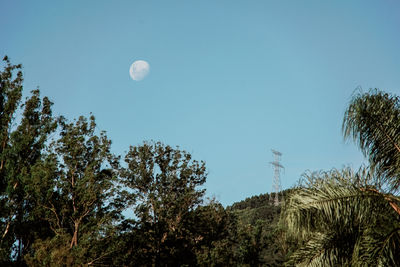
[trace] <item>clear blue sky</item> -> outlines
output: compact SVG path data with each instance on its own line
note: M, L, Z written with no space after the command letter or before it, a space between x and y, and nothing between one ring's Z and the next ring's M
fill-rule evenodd
M206 161L209 172L206 188L209 196L216 196L225 206L250 196L271 191L273 171L268 162L273 161L271 148L283 152L282 163L286 169L282 177L282 188L293 186L304 171L337 168L349 165L358 168L364 157L353 143L343 141L341 130L342 115L357 85L366 89L376 87L400 95L400 2L395 0L373 1L244 1L240 0L164 1L24 1L0 0L0 56L8 55L14 63L23 63L25 79L25 90L29 91L39 86L43 94L55 101L54 112L70 118L94 112L100 129L106 130L113 141L113 151L122 155L130 145L140 144L144 140L158 140L173 146L177 145L193 154L196 159ZM151 73L141 82L130 80L129 69L132 62L138 59L149 61Z

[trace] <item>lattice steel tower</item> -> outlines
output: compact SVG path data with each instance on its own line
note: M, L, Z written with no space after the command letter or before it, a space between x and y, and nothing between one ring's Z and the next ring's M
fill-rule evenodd
M284 168L280 163L281 158L282 154L281 152L274 150L272 150L272 152L274 156L274 161L269 163L273 165L274 171L273 186L273 190L275 193L274 201L273 201L275 206L279 205L279 195L278 197L279 192L281 189L280 177L281 169L285 169ZM272 200L272 191L270 195L270 200Z

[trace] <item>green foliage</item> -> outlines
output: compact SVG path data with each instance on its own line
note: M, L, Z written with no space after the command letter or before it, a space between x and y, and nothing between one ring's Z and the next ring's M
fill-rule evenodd
M0 75L1 79L0 101L1 109L1 120L0 181L0 203L1 207L0 222L1 235L0 248L2 256L1 260L6 262L10 260L10 255L14 254L18 262L22 262L24 254L28 252L32 243L37 235L46 235L48 231L38 223L38 218L35 212L35 201L29 193L32 189L30 182L32 167L39 162L48 137L56 129L56 123L52 116L51 103L47 97L41 99L39 90L32 91L31 95L21 106L22 84L22 75L20 71L17 72L17 77L13 78L15 71L21 68L21 66L10 65L9 59L5 58L6 67ZM20 121L14 121L19 107L23 108Z
M14 212L12 209L13 203L8 200L8 193L12 187L7 178L7 173L6 166L7 160L10 154L10 134L12 130L12 123L21 100L22 92L22 74L20 65L12 65L7 57L4 57L3 61L5 65L3 70L0 74L0 239L0 262L7 262L9 259L15 239L14 235L10 233L10 229L14 216Z
M266 194L262 194L248 198L240 202L235 203L227 209L232 211L238 218L236 244L235 248L236 262L241 264L241 266L281 266L286 258L287 250L285 242L282 236L281 226L278 223L281 210L281 206L275 206L271 201L270 195ZM282 196L286 197L286 191L278 193Z
M134 220L126 220L125 240L127 238L126 251L130 261L134 258L134 265L145 265L151 263L156 266L165 265L195 265L198 259L202 265L223 252L217 249L224 245L218 242L227 235L229 218L222 206L213 202L207 205L203 205L203 197L205 190L199 187L206 181L206 173L205 164L192 159L191 154L175 148L159 143L145 143L141 146L131 147L125 158L127 167L121 170L122 181L128 190L125 194L127 203L129 203L134 216ZM133 263L126 262L129 266Z
M392 189L397 190L400 185L400 100L398 96L393 95L375 89L366 93L360 92L356 93L345 113L343 124L343 133L345 138L352 138L359 146L365 155L369 158L371 166L375 168L378 172L381 180L390 182Z
M113 156L110 152L111 143L102 131L99 136L95 134L95 120L93 116L88 120L83 117L72 123L67 123L63 117L59 121L61 127L59 139L51 144L52 151L48 154L45 160L35 167L37 168L32 178L35 187L36 205L42 209L43 218L53 232L53 238L39 239L35 242L36 251L26 258L30 262L42 262L41 255L47 255L46 261L56 266L60 258L70 259L70 266L88 263L97 258L101 258L110 252L106 249L102 251L92 249L101 246L111 238L113 221L117 218L111 206L114 192L113 182L117 177L110 168L115 165ZM57 254L47 253L49 248L57 249Z
M334 170L329 172L313 173L305 177L304 183L289 196L284 209L283 222L287 227L288 236L298 241L301 245L291 258L291 263L303 266L396 266L400 265L399 258L394 255L399 255L400 220L398 212L393 208L393 204L400 205L400 199L394 195L381 193L380 188L376 187L374 175L364 169L356 174L348 168L341 171Z
M237 262L235 256L233 248L236 243L236 227L237 221L235 216L231 213L226 211L221 204L212 201L204 206L199 207L195 210L192 224L197 236L197 241L195 245L195 255L197 259L197 265L202 266L229 266L233 265Z
M366 93L358 92L353 98L345 114L343 122L343 133L345 138L351 138L358 144L365 155L369 158L371 169L363 168L358 172L354 172L350 169L345 169L341 171L333 170L329 172L312 173L306 176L304 183L293 191L285 205L281 224L286 225L287 241L291 240L300 243L299 247L292 255L289 263L304 266L400 266L399 256L400 252L400 199L396 193L399 189L400 151L399 145L400 107L399 98L375 89Z
M271 195L267 194L259 194L261 195L249 197L244 200L237 202L233 203L229 208L229 209L236 210L250 209L262 207L266 206L270 206L271 202L270 204Z

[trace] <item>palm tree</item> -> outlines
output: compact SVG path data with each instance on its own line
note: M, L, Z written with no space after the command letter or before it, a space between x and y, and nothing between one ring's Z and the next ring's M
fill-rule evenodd
M357 173L350 169L334 170L328 172L310 173L304 176L304 181L298 186L287 200L282 218L282 222L286 225L289 238L296 240L301 248L294 252L289 263L306 266L400 266L400 200L398 193L400 182L400 102L398 97L376 90L372 90L367 93L360 92L355 95L345 113L343 125L343 131L345 138L353 138L370 161L371 168L361 168Z
M391 190L398 191L400 184L400 97L374 89L366 93L359 91L353 98L345 114L342 127L344 136L347 140L351 138L358 144L365 156L369 159L371 167L374 167L383 180L389 182Z
M399 214L391 205L400 205L400 198L391 194L383 193L375 176L369 169L364 168L357 172L347 169L305 174L303 183L290 196L285 204L282 222L286 225L289 238L296 240L300 248L291 256L290 263L302 266L400 266L400 225Z

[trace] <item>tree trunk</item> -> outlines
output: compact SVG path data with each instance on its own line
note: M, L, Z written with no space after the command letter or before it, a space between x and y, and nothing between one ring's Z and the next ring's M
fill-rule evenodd
M2 151L1 152L3 153L5 149L7 138L3 141L2 146ZM4 164L4 159L2 159L1 162L0 167L0 171L3 170Z
M7 234L9 230L10 226L10 222L11 224L10 220L7 224L6 228L2 236L2 239L4 239L4 238Z
M75 247L73 246L77 246L78 242L78 236L79 224L81 224L77 221L75 222L74 223L74 231L72 239L70 244L70 248Z

